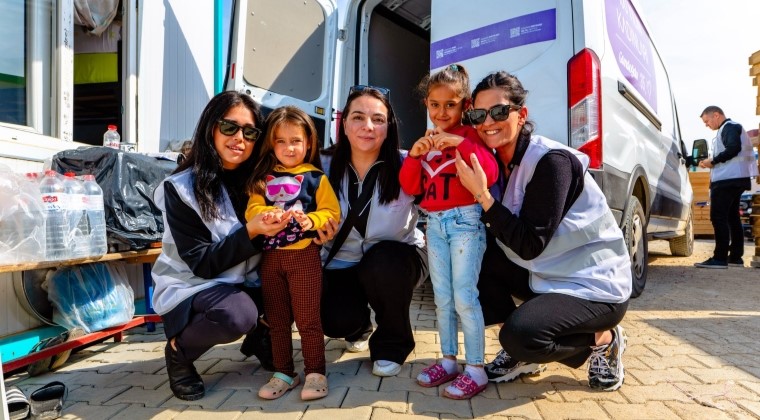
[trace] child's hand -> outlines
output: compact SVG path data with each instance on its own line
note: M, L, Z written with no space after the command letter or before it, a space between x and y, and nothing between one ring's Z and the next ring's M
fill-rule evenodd
M276 215L271 211L261 213L262 216L261 219L264 223L268 223L271 224L276 222L279 221Z
M299 224L304 231L308 231L313 227L313 223L309 217L301 210L294 210L290 212Z
M273 211L269 211L267 212L263 212L255 216L247 222L246 227L250 239L258 235L274 236L287 226L289 218L281 220L277 213Z
M288 222L292 216L290 213L283 210L279 208L275 208L261 213L264 215L263 221L269 223L278 224L282 222Z
M436 128L431 136L435 149L439 150L443 150L452 147L457 147L464 139L464 137L452 134L439 130Z
M434 144L432 140L432 130L428 130L425 136L417 140L413 145L409 152L409 156L413 158L418 158L423 155L427 153L434 148Z

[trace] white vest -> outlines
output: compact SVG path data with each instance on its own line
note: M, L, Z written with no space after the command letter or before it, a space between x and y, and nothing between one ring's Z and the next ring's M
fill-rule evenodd
M424 246L423 233L416 228L418 217L418 209L414 201L414 197L400 191L398 199L384 205L379 202L379 179L370 199L371 203L368 216L365 234L363 237L354 226L333 259L353 265L361 261L365 252L378 242L385 240L392 240L420 247ZM348 204L348 176L344 176L340 193L338 194L341 212L340 229L350 210ZM322 259L326 259L333 244L332 240L323 246L321 253ZM327 268L334 267L332 261ZM352 170L349 166L348 170Z
M738 155L731 159L725 162L715 164L711 171L710 177L712 181L716 181L732 179L753 177L758 175L758 170L751 142L746 131L742 127L741 138L741 149ZM727 120L719 129L712 143L713 154L717 155L721 153L725 150L725 146L721 140L722 132L724 127L729 124L739 124L731 120Z
M630 297L632 286L630 259L622 233L606 203L604 195L592 177L586 171L583 190L564 217L542 253L532 260L524 260L500 241L496 240L509 259L530 272L530 288L537 293L561 293L588 300L612 303L622 303ZM525 193L525 189L532 178L537 162L551 149L562 149L570 151L580 160L585 170L588 166L588 157L581 152L540 136L533 136L520 164L512 171L502 203L515 215L519 216Z
M164 229L162 251L152 269L154 288L152 303L156 313L162 315L168 313L181 302L201 291L218 284L233 284L242 283L246 280L254 282L258 279L257 269L260 258L260 253L228 269L212 279L197 277L180 257L166 218L166 211L164 199L164 186L167 181L172 183L183 201L200 215L200 209L192 189L193 175L189 169L169 177L158 186L154 193L154 200L162 212L164 221ZM243 226L237 218L226 190L223 187L222 192L224 196L219 218L203 222L210 232L212 242L217 242Z

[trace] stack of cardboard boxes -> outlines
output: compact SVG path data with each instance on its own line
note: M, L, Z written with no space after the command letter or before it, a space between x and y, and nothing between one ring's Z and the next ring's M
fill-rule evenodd
M710 236L714 234L713 228L710 219L710 201L709 194L710 174L709 170L701 170L694 172L689 172L689 177L693 192L692 211L694 236Z

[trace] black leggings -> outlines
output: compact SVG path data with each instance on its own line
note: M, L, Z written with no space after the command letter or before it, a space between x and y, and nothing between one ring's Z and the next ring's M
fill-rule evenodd
M478 286L486 325L503 323L499 336L500 344L510 356L520 361L532 363L558 362L574 368L580 367L587 359L595 342L595 333L613 329L623 318L628 306L628 301L617 304L591 301L558 293L535 294L529 287L529 274L527 270L510 262L489 233ZM525 301L518 306L514 303L513 296Z
M321 317L324 334L333 338L345 338L350 341L354 341L372 329L369 305L374 310L377 327L369 339L370 356L371 360L387 360L402 364L415 346L409 312L414 288L420 274L421 262L414 246L394 241L381 241L368 250L358 264L350 268L333 270L324 270L321 310Z
M256 305L251 297L244 291L233 285L217 285L198 293L193 297L191 318L188 324L176 337L176 342L181 358L186 361L193 361L217 344L228 343L236 340L253 329L256 325L258 314Z

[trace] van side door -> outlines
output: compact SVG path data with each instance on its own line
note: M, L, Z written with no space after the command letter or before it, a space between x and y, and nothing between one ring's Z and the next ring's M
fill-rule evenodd
M332 0L241 0L236 3L230 55L230 70L224 88L248 93L260 104L265 115L278 106L297 105L314 119L323 145L329 133L334 76L336 42L338 31L336 3Z

